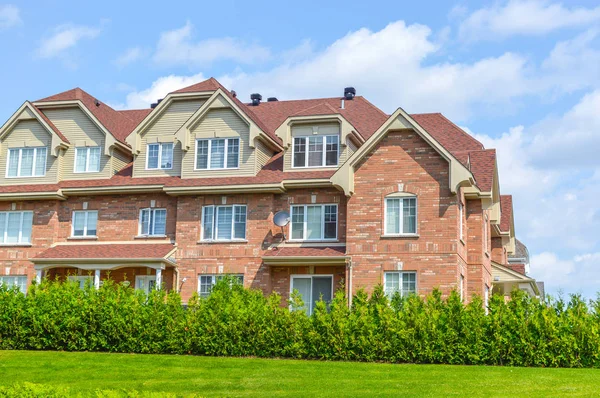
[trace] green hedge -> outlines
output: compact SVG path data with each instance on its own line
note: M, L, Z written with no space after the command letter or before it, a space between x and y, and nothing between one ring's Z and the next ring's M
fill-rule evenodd
M466 306L454 292L445 301L437 291L425 299L417 297L387 299L380 286L370 297L361 291L353 299L353 307L348 309L343 291L337 292L329 307L320 301L311 317L300 311L289 311L276 293L265 298L260 291L244 289L225 280L215 286L211 295L207 299L192 298L185 309L176 292L153 291L148 297L142 292L108 281L98 290L89 285L81 291L76 283L47 281L32 286L26 296L13 289L0 288L0 349L16 349L191 354L197 355L279 357L337 360L559 367L600 367L600 299L587 304L578 296L571 296L569 300L549 300L545 304L516 290L508 304L501 297L491 296L488 316L484 311L481 299L476 297ZM302 303L294 296L289 305L298 308Z

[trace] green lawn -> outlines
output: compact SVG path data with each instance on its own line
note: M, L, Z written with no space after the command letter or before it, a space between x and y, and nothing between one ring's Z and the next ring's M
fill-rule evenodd
M91 392L97 389L120 390L124 389L153 392L170 392L183 395L194 393L205 396L374 396L528 396L553 397L561 395L576 396L597 396L600 390L600 370L588 369L559 369L426 365L403 365L362 363L205 357L158 355L14 351L0 351L0 385L10 385L18 381L24 381L55 386L69 387L71 392Z

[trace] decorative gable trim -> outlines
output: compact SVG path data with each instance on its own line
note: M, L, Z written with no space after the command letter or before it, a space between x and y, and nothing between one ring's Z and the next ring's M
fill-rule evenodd
M289 117L276 129L275 133L282 141L284 148L288 148L291 144L292 128L295 125L300 124L317 123L332 122L339 123L340 127L340 141L341 145L346 145L347 138L350 138L358 146L362 145L365 141L360 134L356 133L356 128L345 118L339 114L328 114L330 115L298 116L293 116Z

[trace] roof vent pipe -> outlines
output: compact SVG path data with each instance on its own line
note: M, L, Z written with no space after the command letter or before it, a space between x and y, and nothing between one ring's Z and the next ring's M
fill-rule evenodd
M267 102L275 102L279 100L275 97L268 97Z
M258 93L253 93L255 94L251 94L251 98L252 104L253 106L257 106L259 105L261 100L262 100L262 96Z
M99 100L95 99L94 102L95 106L98 107L99 107L101 103L100 102Z
M344 98L347 100L351 100L355 97L356 93L356 91L354 87L346 87L344 90Z
M237 96L237 94L235 90L231 90L231 93L234 98L238 97Z

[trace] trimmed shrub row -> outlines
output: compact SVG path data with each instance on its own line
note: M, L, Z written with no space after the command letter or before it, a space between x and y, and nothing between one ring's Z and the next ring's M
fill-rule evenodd
M476 297L465 306L456 291L444 300L438 290L424 300L418 296L388 300L379 286L371 296L360 291L353 299L352 309L347 307L343 291L338 291L328 308L324 302L318 302L312 316L293 310L303 306L298 297L292 296L288 309L276 293L266 297L260 291L247 289L224 280L216 285L208 299L192 298L185 309L177 292L154 291L149 295L109 280L97 291L91 285L82 290L73 282L44 281L39 285L33 285L26 296L14 289L0 288L0 349L16 349L188 354L199 355L276 357L409 363L464 364L557 367L600 367L600 299L587 304L580 296L541 302L516 290L507 304L502 297L492 296L487 316L481 299Z

